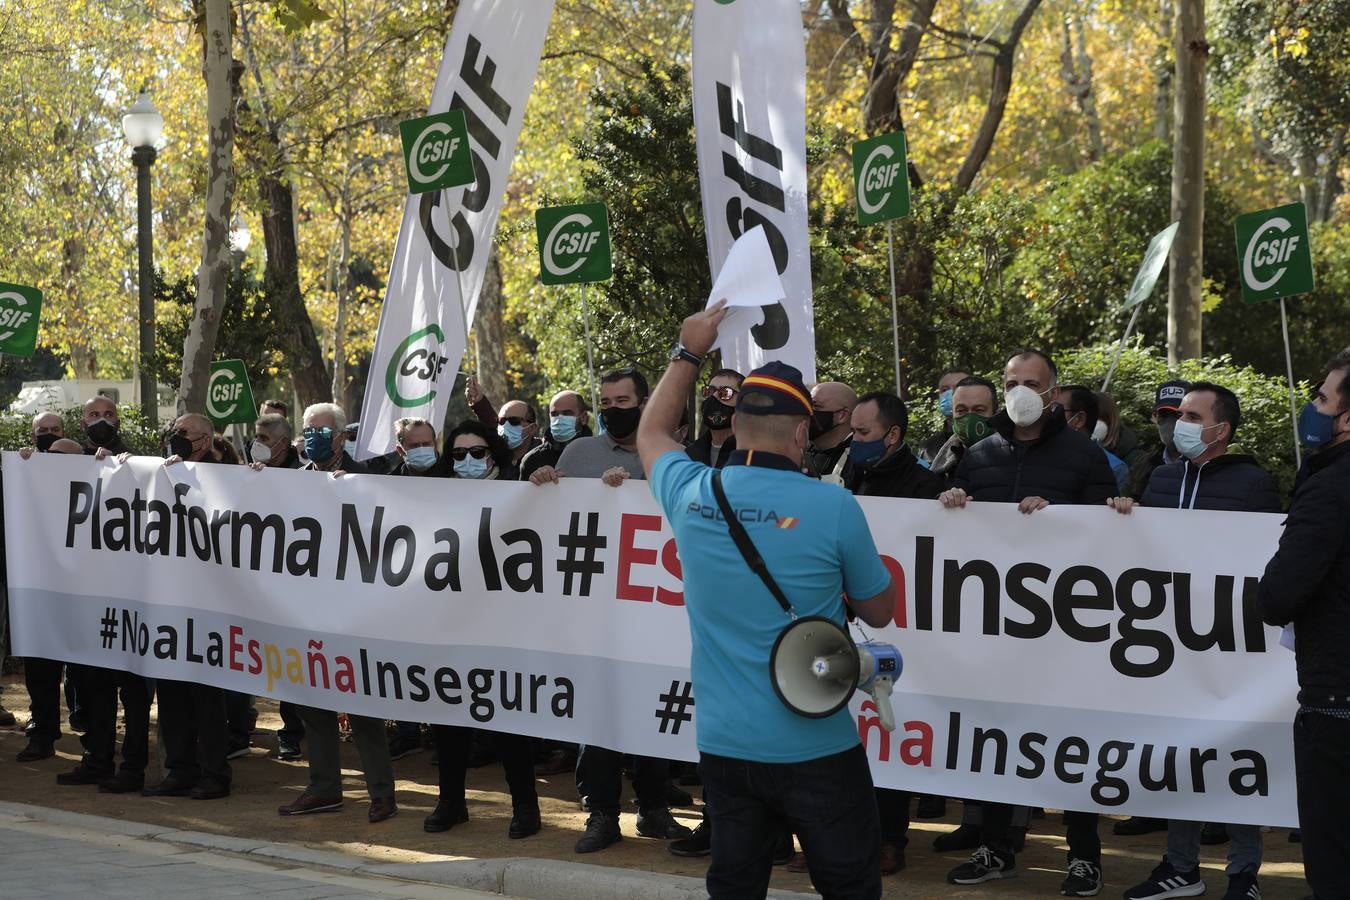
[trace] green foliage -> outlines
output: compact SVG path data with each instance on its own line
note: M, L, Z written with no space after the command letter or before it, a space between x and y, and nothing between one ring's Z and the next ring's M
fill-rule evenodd
M288 35L295 35L313 24L331 19L331 15L325 12L310 0L273 0L271 10L276 21Z
M161 429L151 428L139 409L129 405L119 405L118 410L121 437L133 452L140 455L160 455L162 443ZM7 415L0 418L0 450L17 450L32 444L32 417ZM66 436L86 444L82 422L83 406L77 406L57 411L61 414L64 423Z

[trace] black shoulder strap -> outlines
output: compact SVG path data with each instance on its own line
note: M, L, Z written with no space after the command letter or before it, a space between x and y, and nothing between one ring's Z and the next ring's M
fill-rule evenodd
M712 487L715 498L728 526L732 538L738 549L752 571L759 576L784 611L795 618L795 614L791 605L768 571L765 563L744 527L739 521L730 505L721 483L721 470L713 472Z

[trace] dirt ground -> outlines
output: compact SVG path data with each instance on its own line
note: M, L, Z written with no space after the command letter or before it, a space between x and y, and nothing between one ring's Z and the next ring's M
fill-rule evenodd
M422 832L422 819L436 805L436 773L428 751L396 761L398 817L372 827L366 821L367 797L358 769L344 768L347 803L340 812L290 819L277 816L276 807L293 799L306 787L306 763L278 761L273 730L282 726L274 702L259 701L258 730L252 755L233 761L233 795L218 801L99 794L94 787L58 787L54 777L80 760L78 736L67 732L57 744L57 757L21 765L13 757L26 743L20 728L28 717L28 698L20 675L4 677L3 704L18 717L20 727L0 730L0 799L200 831L243 836L357 854L382 863L515 856L556 859L697 877L704 875L706 861L672 857L662 842L636 836L634 815L623 815L623 841L601 852L580 856L572 850L587 817L579 810L572 773L538 779L544 830L528 840L506 840L511 803L500 767L492 764L469 772L469 822L437 835ZM1026 851L1018 856L1019 878L966 889L945 884L945 872L966 859L965 854L940 854L932 849L932 839L958 823L962 804L949 801L946 820L912 820L906 870L885 880L887 898L997 897L1002 898L1056 897L1063 872L1065 846L1060 815L1053 813L1032 822ZM1148 874L1162 854L1165 834L1121 839L1110 834L1108 818L1102 824L1106 886L1100 896L1115 897ZM1287 829L1275 829L1266 835L1266 861L1259 880L1266 900L1293 900L1310 894L1303 880L1299 845L1289 843ZM1202 859L1210 896L1221 897L1225 888L1223 847L1205 847ZM772 886L782 890L811 891L808 877L776 868ZM674 810L678 819L693 828L700 820L697 808ZM344 744L344 766L357 766L355 747Z

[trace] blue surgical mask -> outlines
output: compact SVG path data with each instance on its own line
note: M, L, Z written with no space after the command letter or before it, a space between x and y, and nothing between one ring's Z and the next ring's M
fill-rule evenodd
M1298 423L1299 439L1304 446L1310 449L1316 449L1328 443L1335 437L1333 427L1336 416L1323 413L1316 409L1315 405L1309 401L1303 408L1300 414Z
M577 417L569 415L560 415L550 417L550 432L554 441L561 443L566 443L572 440L577 434Z
M510 449L515 450L520 446L524 439L524 425L513 425L509 423L499 424L498 431L499 435L505 439Z
M409 469L419 472L426 471L434 465L437 459L436 449L432 446L419 446L406 451L405 460Z
M303 436L306 455L309 460L318 463L326 462L334 456L333 441L333 435L331 429L324 428L311 431L307 429Z
M486 457L482 459L476 459L471 456L466 456L465 459L455 461L453 467L457 477L468 479L484 479L488 473L488 461Z
M951 418L953 413L953 396L954 392L951 388L941 392L938 399L938 403L940 411L945 418Z
M871 441L860 441L855 438L850 445L850 459L855 466L864 467L870 467L882 459L886 452L885 437Z
M1182 420L1176 422L1173 434L1173 439L1176 450L1189 460L1196 460L1209 449L1213 442L1207 443L1202 440L1202 435L1206 428L1217 427L1218 423L1212 426L1203 427L1197 423Z

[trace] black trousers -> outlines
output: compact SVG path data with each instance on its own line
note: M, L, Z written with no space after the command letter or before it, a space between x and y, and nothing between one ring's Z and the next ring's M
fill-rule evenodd
M248 748L251 744L251 734L256 722L258 713L253 703L254 697L235 691L225 691L225 701L227 714L229 750Z
M121 772L143 776L149 761L150 712L153 690L151 682L135 673L88 667L78 667L83 671L78 681L78 688L87 717L87 730L82 739L85 749L86 763L89 767L113 772L116 747L116 723L119 698L124 712L126 727L122 748Z
M280 701L279 706L279 714L283 722L283 727L277 733L278 740L298 746L305 736L305 727L296 705L287 701Z
M868 759L861 745L841 753L798 763L758 763L702 753L700 767L707 795L706 815L711 827L712 859L705 882L712 899L765 897L768 888L774 853L786 825L800 837L813 884L825 900L874 900L882 896L880 869L881 835Z
M62 676L65 666L62 662L39 658L26 658L24 662L25 672L25 685L30 697L30 710L32 725L30 739L53 742L60 738Z
M1068 858L1085 860L1100 865L1101 857L1101 845L1098 830L1099 815L1094 812L1065 811L1066 839L1068 846ZM985 802L983 808L982 840L985 845L1004 853L1010 853L1012 845L1010 831L1015 807L1005 804Z
M1350 870L1346 864L1350 857L1350 822L1345 815L1350 799L1350 720L1301 710L1294 722L1294 742L1298 809L1306 880L1319 900L1350 897Z
M904 849L908 842L907 834L910 823L911 792L881 788L877 788L875 793L880 821L882 840L900 849Z
M619 814L622 791L623 753L592 745L582 745L578 756L576 778L579 795L587 798L590 810L614 816ZM667 807L666 788L670 773L668 760L635 756L634 787L640 811Z
M430 727L438 756L439 801L462 804L465 800L465 781L475 728L435 724ZM533 744L531 738L516 734L494 733L497 754L502 763L512 799L513 808L538 809L538 800L533 765Z
M224 691L217 687L187 682L159 680L157 684L159 699L159 725L166 752L166 767L170 775L188 781L211 778L230 783L231 770L226 760L228 749L228 730Z

